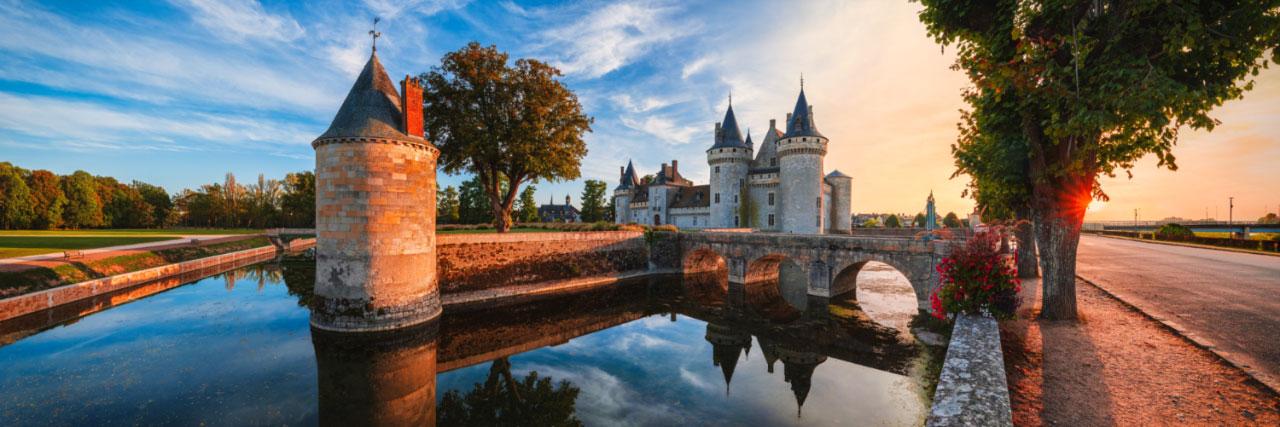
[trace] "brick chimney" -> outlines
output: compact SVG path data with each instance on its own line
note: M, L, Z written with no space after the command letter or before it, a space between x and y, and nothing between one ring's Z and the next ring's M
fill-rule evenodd
M678 174L678 160L672 160L672 164L671 168L673 177L677 172Z
M406 75L405 78L401 83L401 103L403 114L404 132L408 135L418 137L424 137L424 127L422 104L423 106L423 92L419 80Z

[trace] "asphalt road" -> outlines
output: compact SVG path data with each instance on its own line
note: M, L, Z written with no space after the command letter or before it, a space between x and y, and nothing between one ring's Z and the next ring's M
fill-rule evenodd
M1197 341L1213 346L1218 351L1227 353L1247 370L1255 370L1264 381L1274 385L1280 377L1280 257L1133 241L1082 234L1077 257L1077 272L1081 277L1103 286L1127 302L1153 315L1174 323L1176 328L1194 334Z

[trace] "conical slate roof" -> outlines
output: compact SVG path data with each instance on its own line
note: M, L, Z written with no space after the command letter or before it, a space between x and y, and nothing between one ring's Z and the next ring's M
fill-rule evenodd
M731 105L729 105L719 133L715 137L715 144L710 148L726 148L730 147L743 148L747 148L738 125Z
M400 99L395 86L378 60L375 51L357 78L328 130L316 139L345 138L385 138L409 141L420 141L422 137L411 137L403 132L402 120L403 114L400 103Z
M802 88L790 120L787 124L787 130L783 138L805 136L824 137L816 128L809 110L809 106Z
M638 187L640 184L639 180L636 175L632 162L629 160L627 166L620 179L620 184L616 189L625 189Z

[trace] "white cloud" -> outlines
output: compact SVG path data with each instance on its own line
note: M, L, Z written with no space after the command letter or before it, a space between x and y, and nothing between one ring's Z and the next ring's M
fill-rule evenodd
M553 64L568 74L579 74L591 78L599 77L632 62L660 43L672 40L687 34L689 26L666 19L675 10L640 2L611 3L584 16L574 17L569 24L548 29L541 34L543 41L541 50L554 57Z
M639 115L623 114L617 118L626 127L652 135L654 140L648 142L654 142L671 145L683 144L692 142L693 136L701 131L696 125L688 124L682 124L673 118L662 115Z
M394 18L402 13L409 12L420 13L426 15L431 15L444 10L452 9L456 9L466 5L470 1L466 0L412 0L408 1L386 0L364 0L364 5L381 18L386 19Z
M294 40L302 36L304 32L301 26L289 16L269 14L256 0L171 0L175 5L189 12L195 21L215 34L233 41L242 41L249 38L260 38L286 42Z

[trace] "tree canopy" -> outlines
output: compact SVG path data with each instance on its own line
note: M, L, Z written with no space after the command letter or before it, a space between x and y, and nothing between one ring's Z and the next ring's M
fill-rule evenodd
M992 205L1002 207L1029 201L1043 273L1043 315L1047 318L1076 318L1074 286L1075 253L1084 212L1091 199L1106 199L1097 177L1130 170L1143 155L1154 154L1160 166L1177 170L1172 149L1182 128L1211 130L1219 123L1208 115L1211 109L1252 89L1250 77L1266 66L1265 53L1277 60L1280 20L1275 2L1250 0L1189 2L1150 0L1048 0L1039 2L940 0L920 0L925 7L919 17L939 44L958 48L956 68L967 73L973 85L964 95L971 108L965 115L956 149L957 165L974 180L969 188Z
M538 205L534 197L535 189L535 185L528 185L521 192L519 198L519 204L517 208L516 220L520 222L536 222L540 221L538 214Z
M604 181L594 180L586 180L582 197L581 221L586 222L594 222L604 220L605 218L606 197L607 185Z
M885 228L901 228L902 224L900 218L895 214L891 214L886 218L885 223Z
M576 95L556 78L562 75L556 68L534 59L519 59L509 66L507 54L499 51L496 46L485 47L476 42L471 42L458 51L447 53L438 65L420 76L424 85L423 109L426 135L442 153L438 165L448 174L467 172L475 175L482 190L488 196L496 229L503 233L510 228L510 215L519 187L527 182L569 180L580 177L580 160L588 152L581 135L591 131L592 118L584 114Z

